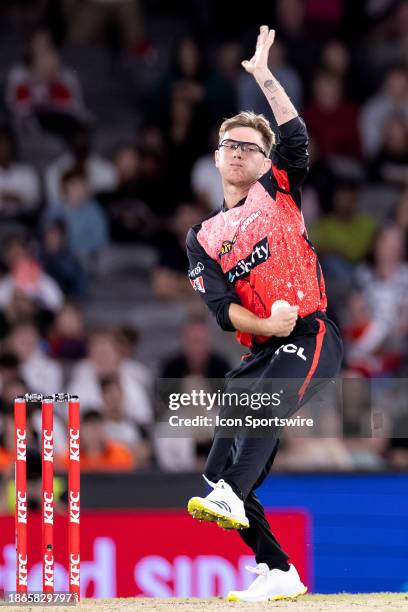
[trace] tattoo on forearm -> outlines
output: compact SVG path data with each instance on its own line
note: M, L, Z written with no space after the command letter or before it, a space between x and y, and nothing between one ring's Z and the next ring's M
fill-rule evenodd
M284 115L289 115L294 110L288 107L281 103L277 101L276 96L272 95L273 96L268 96L271 103L273 103L277 111L282 113ZM271 94L275 94L279 89L279 84L275 80L269 79L264 82L264 88L268 90Z
M270 79L264 82L264 87L269 91L272 93L278 90L278 86L276 82Z

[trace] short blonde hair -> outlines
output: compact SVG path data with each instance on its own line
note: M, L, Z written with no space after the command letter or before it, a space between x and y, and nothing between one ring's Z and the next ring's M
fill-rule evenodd
M251 111L243 111L232 117L227 119L221 124L219 132L219 140L222 140L226 132L236 127L249 127L255 129L261 134L265 147L265 151L269 157L269 155L275 142L275 135L270 126L269 121L265 118L263 114L256 114Z

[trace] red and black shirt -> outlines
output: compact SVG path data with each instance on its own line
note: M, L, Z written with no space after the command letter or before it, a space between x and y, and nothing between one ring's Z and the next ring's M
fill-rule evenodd
M303 318L316 311L325 311L327 306L323 276L315 251L308 239L301 208L301 185L308 171L307 132L304 122L299 116L279 127L278 143L273 152L271 169L251 186L247 196L230 210L224 206L201 223L190 228L187 237L187 252L190 266L188 274L193 288L198 291L214 315L223 330L234 331L228 312L230 303L240 304L260 318L270 317L272 304L280 299L299 306L299 317ZM238 331L237 340L242 344L250 347L270 339Z

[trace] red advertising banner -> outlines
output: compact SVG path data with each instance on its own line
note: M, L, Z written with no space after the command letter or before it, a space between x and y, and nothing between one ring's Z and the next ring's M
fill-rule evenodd
M150 597L205 597L225 595L228 590L246 588L254 576L245 570L245 565L255 565L254 558L238 534L224 531L214 525L197 522L180 510L82 512L81 517L81 596L102 598L139 596ZM310 518L305 510L290 510L266 513L272 529L296 566L303 581L312 589L311 531ZM15 590L15 578L14 517L0 515L0 590ZM30 514L28 522L28 585L30 591L41 591L41 521L39 515ZM68 527L66 517L55 516L55 591L67 590L68 585Z

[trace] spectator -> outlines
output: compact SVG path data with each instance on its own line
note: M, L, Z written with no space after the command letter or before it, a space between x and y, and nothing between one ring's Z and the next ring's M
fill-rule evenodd
M63 294L54 280L43 271L38 260L33 257L28 246L23 237L15 235L8 238L5 243L3 256L9 272L0 281L0 308L5 309L12 301L16 293L21 293L37 304L41 308L51 312L56 312L61 306L63 302Z
M388 71L384 79L381 90L369 99L365 103L361 110L360 117L360 128L364 155L369 158L375 156L378 152L381 146L382 136L387 118L393 115L398 114L403 115L408 122L408 71L406 66L395 66Z
M138 146L141 157L141 175L142 199L154 213L157 217L167 217L173 206L172 202L168 202L168 180L167 151L164 132L158 125L146 124L140 130L137 137Z
M9 107L15 119L20 121L29 118L35 118L40 126L45 129L65 138L84 121L89 117L83 101L81 87L74 71L62 65L60 58L48 32L40 29L31 37L26 63L14 66L9 73L6 89L6 96Z
M336 173L335 166L331 163L331 159L321 155L315 138L310 135L308 148L310 169L304 184L306 188L311 187L317 195L319 203L323 212L330 212L333 195L339 179ZM309 227L307 222L305 226Z
M99 381L101 377L117 375L124 391L124 404L127 416L140 425L147 425L151 423L153 417L151 404L148 392L148 371L143 365L134 360L124 359L122 354L120 341L115 331L102 328L93 332L89 337L88 346L88 355L86 359L80 361L73 369L72 375L68 385L69 392L78 394L81 398L81 406L85 409L102 404L102 399Z
M206 84L207 100L212 123L218 123L222 121L224 117L233 115L239 111L237 104L237 86L241 71L241 61L243 58L243 50L241 44L234 42L229 42L221 45L217 48L214 60L215 65L215 69L209 77Z
M327 293L330 297L331 312L336 319L342 316L343 305L352 287L353 271L355 264L363 260L370 253L376 230L376 219L367 214L359 212L357 208L357 185L352 182L338 183L333 196L333 211L322 216L312 228L310 233L312 242L318 251L325 277Z
M223 199L223 193L221 177L219 172L215 165L214 152L218 147L218 126L211 130L209 139L210 151L209 153L198 158L194 164L192 169L191 180L192 189L198 201L206 210L211 211L216 210L222 205Z
M318 52L319 48L314 38L311 38L305 26L305 4L303 0L277 0L275 9L276 29L280 41L284 44L288 51L288 62L297 72L301 77L305 86L309 83L311 76L311 72L316 64L318 59Z
M345 80L350 67L350 61L351 59L349 50L344 43L337 39L332 39L326 43L322 49L320 62L321 68L330 73L335 74Z
M362 261L370 252L376 232L376 221L372 216L358 211L357 202L357 185L352 182L338 183L333 198L333 212L322 217L311 231L312 240L326 263L330 257L335 265L335 258L340 266L340 259L352 265Z
M213 349L210 338L210 332L207 318L199 315L196 315L189 318L185 323L182 330L181 339L181 350L175 355L165 360L162 366L161 378L171 378L180 380L188 376L198 376L204 379L222 379L230 368L230 366L226 359Z
M132 453L126 446L114 441L111 437L106 426L106 420L104 416L100 411L93 409L89 409L81 415L81 447L80 452L81 472L107 471L105 472L115 471L130 472L136 467L135 459ZM57 465L66 469L68 466L68 458L66 454L57 458Z
M362 82L361 75L358 73L357 68L353 62L349 45L347 45L341 40L337 38L333 38L322 47L320 57L320 65L321 69L337 76L342 80L345 85L346 90L350 93L353 100L359 104L365 93L361 88Z
M184 300L191 297L190 285L187 275L187 271L189 266L185 250L185 241L187 232L189 227L200 220L200 213L197 208L190 204L180 204L177 208L174 216L172 220L169 224L169 229L162 232L155 237L154 244L158 251L158 264L156 268L153 272L153 290L157 299L163 301L169 301Z
M156 109L154 100L150 101L153 108L153 119L163 128L167 150L167 181L168 193L167 200L171 199L173 206L179 201L189 199L190 195L189 173L195 160L204 151L208 136L210 120L206 96L206 70L204 66L203 53L195 40L188 36L184 36L177 43L173 65L162 81L154 99L161 104ZM163 104L168 111L163 116ZM181 166L184 170L183 175L178 171Z
M16 147L14 137L11 130L3 126L0 130L0 218L4 221L8 220L23 221L28 221L33 213L37 211L40 201L40 189L39 178L33 169L28 165L20 163L16 161Z
M181 349L179 353L167 359L163 364L161 370L161 378L166 379L173 379L171 386L172 392L182 393L200 389L216 392L222 387L224 377L230 367L226 359L216 352L212 347L207 319L197 315L188 319L182 328L182 336ZM211 429L199 427L188 430L188 435L194 439L194 451L197 469L202 468L209 450L213 434ZM171 455L174 451L172 443L164 443L159 441L156 445L156 450L160 464L166 467L169 463ZM185 416L193 416L186 411Z
M62 383L63 379L61 367L55 360L47 357L41 349L40 337L36 328L32 323L27 322L17 324L11 331L7 340L7 348L16 355L20 362L20 369L21 375L25 383L30 390L37 393L52 394L60 391L63 387Z
M353 461L350 453L342 440L334 438L304 438L291 436L284 440L283 446L274 462L274 467L281 471L289 470L304 471L314 471L337 470L348 471L353 469Z
M91 193L94 194L114 188L117 182L116 172L114 166L108 161L99 155L92 151L89 130L84 127L80 127L72 133L69 142L69 150L67 151L47 167L45 174L45 178L46 194L48 203L57 202L61 200L61 180L62 176L66 171L76 167L82 168L86 175Z
M344 96L342 79L338 76L329 72L320 70L313 79L313 98L311 103L306 106L303 114L310 133L316 140L322 156L334 156L350 158L360 158L360 147L357 109L351 100Z
M62 200L51 206L50 214L51 218L61 219L66 226L69 247L74 255L85 261L89 256L99 251L108 244L108 226L105 214L98 202L91 196L85 173L79 168L74 168L64 173L61 180L62 188Z
M77 257L73 253L67 242L67 232L66 225L61 219L56 219L48 223L44 231L43 238L41 245L40 258L45 272L56 281L63 292L66 296L74 299L83 300L87 297L87 280L85 271Z
M106 427L110 437L114 441L126 446L132 453L136 459L138 467L143 467L147 464L150 453L148 444L143 439L143 430L126 415L126 411L124 405L124 394L118 376L103 377L100 382L103 401L102 412L106 420Z
M350 302L348 308L349 322L344 331L348 346L346 357L348 366L371 376L386 375L395 375L401 367L406 357L406 342L408 331L408 265L405 260L405 239L402 231L397 225L391 225L382 229L379 233L374 246L374 261L372 265L363 265L356 269L356 280L360 293L360 302Z
M73 363L85 357L86 353L86 347L85 324L82 312L78 306L72 302L66 302L63 307L57 315L51 328L47 339L51 356L59 361L62 360L69 363Z
M33 322L41 335L46 334L54 318L54 313L43 307L34 301L27 295L19 290L15 290L12 295L10 301L0 312L0 338L5 338L13 327L17 324L27 322Z
M369 168L369 175L372 182L381 183L403 188L408 186L408 120L402 115L390 115L386 120L384 125L382 146L377 154L372 161Z
M137 359L138 347L140 340L140 334L138 329L128 324L123 324L115 329L115 337L120 351L121 359L126 363L131 364L139 379L145 389L150 394L153 389L153 377L150 369Z
M161 104L157 110L160 116L162 112L162 103L170 104L174 95L178 99L182 99L192 106L199 105L204 102L206 94L205 86L207 74L207 70L205 64L203 50L192 36L186 35L181 37L176 41L171 66L163 78L160 84L157 92L158 96L152 104Z
M148 195L143 175L142 156L134 146L126 145L120 148L114 157L114 164L117 171L118 183L114 189L99 196L99 200L107 211L110 227L110 237L115 242L127 242L144 241L151 236L154 225L154 218L148 206L144 200Z
M140 340L140 334L138 329L130 325L124 324L119 327L118 330L117 336L120 346L122 357L125 359L131 360L135 358L136 353L138 344ZM146 381L150 381L150 375L147 374ZM146 382L146 386L150 386L150 382ZM142 364L138 364L143 368L146 368ZM147 367L145 372L148 372Z

